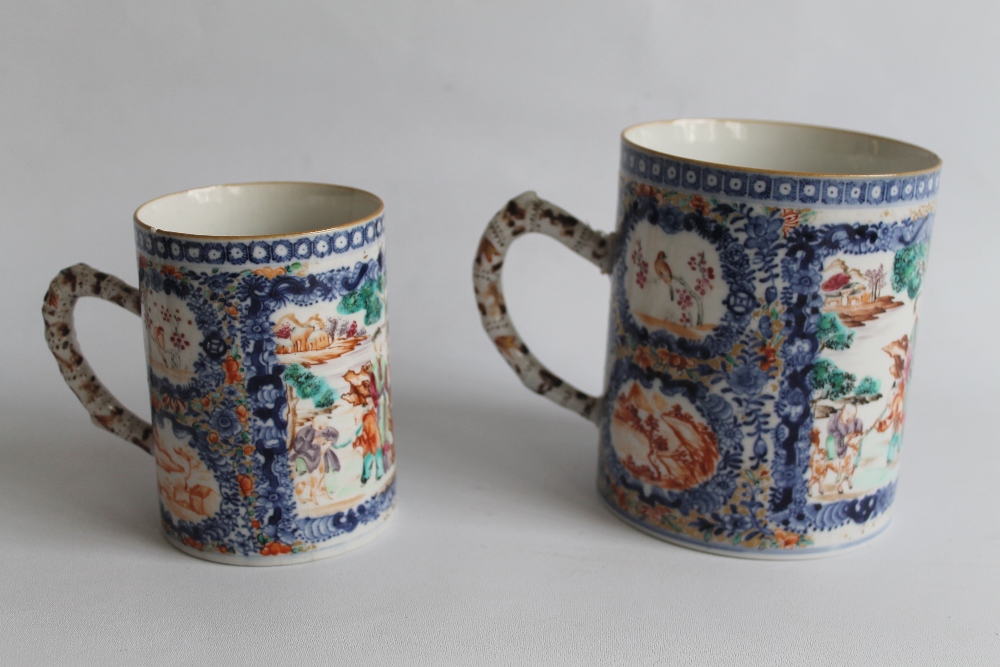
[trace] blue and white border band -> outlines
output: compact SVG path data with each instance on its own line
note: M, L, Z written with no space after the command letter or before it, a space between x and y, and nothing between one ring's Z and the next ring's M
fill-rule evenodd
M378 241L384 234L383 216L379 217L367 223L355 225L327 233L292 235L288 238L241 241L200 241L151 232L136 225L135 230L137 248L148 256L188 264L230 265L257 264L278 264L311 259L321 259L333 254L339 254L365 247Z
M901 203L927 201L936 197L939 188L940 170L907 178L825 179L726 170L680 161L638 150L627 144L622 144L621 173L625 176L653 184L706 194L748 198L788 204L812 206L841 206L848 207L897 205Z

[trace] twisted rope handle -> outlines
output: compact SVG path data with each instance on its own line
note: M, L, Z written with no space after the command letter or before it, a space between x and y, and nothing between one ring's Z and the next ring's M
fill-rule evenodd
M148 452L152 452L152 426L122 405L99 380L79 349L74 322L74 308L78 299L85 296L97 297L118 305L137 315L141 313L140 291L117 278L81 263L63 270L53 279L45 296L42 312L45 323L45 338L65 380L88 412L94 424L137 445Z
M601 399L582 392L547 369L529 350L517 332L507 312L502 285L502 267L507 251L515 239L526 233L539 233L552 237L601 269L602 273L610 273L614 258L612 251L614 236L596 231L564 210L540 198L533 192L525 192L512 200L492 218L481 239L473 266L473 283L483 326L500 353L528 388L597 424L600 411L598 407Z

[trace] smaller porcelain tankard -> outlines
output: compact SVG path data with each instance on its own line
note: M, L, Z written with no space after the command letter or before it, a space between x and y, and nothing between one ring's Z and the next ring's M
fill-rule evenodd
M168 540L182 551L212 561L248 565L271 565L313 560L351 548L374 536L393 512L395 493L394 443L389 392L383 206L378 197L354 188L308 183L255 183L202 188L160 197L140 207L133 216L140 288L81 264L63 270L51 283L43 305L46 339L64 377L98 425L154 454L162 526ZM78 348L73 323L74 304L83 295L110 300L143 318L152 421L148 424L119 403L100 382Z
M595 231L562 209L528 192L510 201L487 225L473 264L475 292L484 327L499 351L528 387L591 420L599 430L598 490L612 511L630 524L665 540L716 553L754 557L804 557L832 552L863 543L883 530L891 517L901 456L905 406L941 164L934 153L906 143L847 131L782 123L718 120L676 120L635 125L622 132L617 228L611 235ZM519 337L507 313L501 282L502 261L514 238L531 231L551 236L611 275L612 295L604 394L596 398L578 390L545 368Z

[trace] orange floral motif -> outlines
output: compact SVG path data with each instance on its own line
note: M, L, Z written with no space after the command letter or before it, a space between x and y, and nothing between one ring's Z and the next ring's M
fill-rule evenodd
M662 523L664 517L669 517L673 511L669 508L658 505L653 506L646 506L641 510L646 519L655 523Z
M286 274L286 270L281 267L263 267L252 272L255 274L262 276L268 279L272 279Z
M244 496L249 496L253 491L254 486L253 481L249 476L240 474L236 476L239 484L241 493Z
M225 383L231 385L241 382L243 378L241 373L239 373L240 364L239 364L230 353L226 358L222 365L226 374Z
M644 184L637 184L635 192L637 197L654 197L657 201L662 203L663 199L662 194L658 188Z
M637 350L634 357L636 364L644 368L648 368L652 366L654 362L649 348L641 345Z
M672 353L664 349L659 349L657 353L658 358L668 366L681 370L695 367L695 362L688 358L678 354Z
M711 204L699 195L694 195L690 200L690 206L702 215L708 215L711 209Z
M176 412L184 412L186 409L186 404L178 398L166 395L163 396L163 405L167 408Z
M761 370L766 371L770 369L775 364L777 359L775 348L768 345L762 345L760 348L761 354L765 357L760 363Z
M616 485L611 487L615 495L616 502L617 502L619 507L625 510L629 509L628 508L628 498L626 492L620 487Z
M235 306L231 306L226 309L226 312L230 315L236 318L239 314L238 310Z
M290 553L292 549L291 545L283 544L278 541L267 543L259 552L263 556L285 554Z
M219 436L217 432L211 431L207 437L208 442L212 444L217 444L219 441Z
M237 415L240 422L245 425L248 423L248 411L245 405L241 404L237 406L235 411Z
M780 212L784 222L782 229L783 236L787 237L790 232L801 224L801 219L799 210L795 209L785 208Z
M202 406L206 409L208 409L211 405L211 399L208 397L203 397L201 400Z
M243 454L246 456L251 456L254 454L255 450L254 446L250 445L245 445L243 448Z
M200 550L204 550L205 546L202 542L193 539L189 537L184 537L182 540L183 544L195 549Z
M793 548L798 544L801 536L798 534L778 527L774 532L774 536L776 541L781 548Z
M161 273L166 276L171 277L178 279L182 279L183 275L177 268L169 265L163 265L161 268Z

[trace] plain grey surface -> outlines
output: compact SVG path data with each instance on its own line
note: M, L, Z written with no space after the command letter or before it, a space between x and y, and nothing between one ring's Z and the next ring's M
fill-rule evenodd
M4 2L0 33L0 248L3 258L0 408L0 662L12 664L923 664L995 664L1000 658L1000 456L993 424L998 397L996 252L1000 235L991 205L1000 182L1000 65L993 44L999 5L985 2L486 3L38 2ZM768 563L709 556L659 542L622 524L603 509L595 491L596 433L589 423L523 390L480 329L470 281L471 257L486 221L509 198L529 188L605 230L613 227L619 131L636 121L689 116L767 118L847 127L916 142L940 153L945 165L912 385L896 518L886 534L861 550L816 562ZM176 552L159 536L153 463L145 453L91 426L44 347L39 309L46 284L60 268L82 260L134 282L131 211L163 193L212 183L275 179L334 182L370 189L386 200L392 358L399 466L399 512L384 535L363 549L319 563L261 570L207 564ZM526 238L510 254L504 280L513 317L538 357L585 390L600 389L608 290L605 278L549 239ZM103 379L130 407L147 414L139 320L107 303L83 302L77 311L82 345Z

